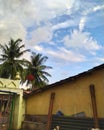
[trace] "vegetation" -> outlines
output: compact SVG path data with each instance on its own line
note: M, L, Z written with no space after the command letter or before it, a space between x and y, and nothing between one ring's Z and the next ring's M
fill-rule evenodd
M49 57L43 56L40 54L32 53L31 60L32 61L29 61L25 59L20 59L23 54L30 50L29 49L25 50L22 49L25 47L24 44L21 44L22 40L21 39L17 39L15 42L12 38L9 43L4 45L0 44L0 47L2 52L0 60L1 61L0 68L0 77L3 78L15 79L17 71L18 73L19 71L21 78L22 82L26 82L24 81L28 80L28 83L31 82L34 88L35 87L42 87L48 83L48 79L47 76L52 76L47 72L44 70L49 69L51 68L51 67L44 65L44 64L48 58Z
M31 61L28 67L27 68L26 70L25 68L25 76L28 80L29 82L29 80L34 84L32 85L41 87L47 84L49 81L47 77L47 76L51 76L48 72L44 71L47 69L51 69L52 67L44 65L44 64L48 58L49 57L43 56L41 55L43 54L39 54L33 53L32 52Z
M4 46L0 44L0 47L2 52L0 60L2 61L2 64L0 66L0 77L5 78L15 79L16 73L18 72L22 73L23 71L23 65L24 65L29 62L24 59L20 60L20 57L27 51L29 50L25 50L21 51L24 47L23 43L22 45L19 44L23 41L21 39L17 39L15 42L12 38L9 43L10 44L5 44Z

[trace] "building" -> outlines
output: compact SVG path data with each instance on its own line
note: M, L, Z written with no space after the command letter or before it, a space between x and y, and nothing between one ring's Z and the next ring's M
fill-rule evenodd
M25 106L26 111L25 116L26 120L32 121L33 123L25 122L24 120L23 124L24 129L28 127L31 130L35 129L38 130L51 130L56 129L57 125L60 125L57 127L61 127L61 129L69 129L73 130L88 129L97 128L104 129L104 100L104 64L97 66L85 72L79 74L60 81L49 85L43 88L36 89L30 93L24 95L26 103L26 108ZM53 115L65 115L61 117L59 117L53 118L52 114ZM45 117L46 114L48 119L44 118L44 122L43 120L43 116ZM34 122L39 122L37 121L42 122L41 124L35 123ZM77 119L73 118L70 117L78 117ZM46 122L46 124L43 123Z
M94 86L95 92L95 101L96 99L98 117L100 118L104 117L104 76L104 64L97 66L87 71L74 76L68 78L52 84L47 86L43 88L40 88L35 90L30 94L25 95L26 101L26 114L35 115L47 115L49 110L50 97L51 93L55 92L55 97L53 106L53 110L52 114L56 114L59 110L60 111L66 115L70 116L77 113L84 112L87 118L88 117L93 117L93 112L91 96L91 92L90 87L91 85Z
M51 115L55 115L60 114L59 112L65 116L66 117L77 116L81 116L89 118L94 118L95 120L95 125L96 129L98 127L98 123L97 119L100 118L104 118L104 109L103 111L104 103L104 97L103 99L104 91L104 64L102 64L82 73L79 74L60 81L46 86L47 87L40 88L36 88L35 87L33 91L22 91L24 90L19 88L20 84L20 80L16 80L2 79L0 77L0 129L5 130L7 129L12 130L17 130L21 129L22 124L27 127L28 126L28 129L32 130L40 124L39 128L40 127L43 127L38 130L46 130L46 126L44 126L44 124L39 122L38 123L33 123L26 122L22 123L24 120L24 115L30 115L32 121L33 121L37 122L36 117L33 119L34 115L36 116L48 115L49 122ZM45 119L46 122L48 120L47 119L42 117L42 121ZM31 126L30 128L29 126L30 124ZM104 128L104 126L101 127ZM39 121L39 117L38 120Z
M25 103L23 99L23 90L21 89L19 89L19 85L20 81L18 80L14 80L4 79L0 78L0 129L5 130L14 130L12 129L17 130L21 128L21 124L24 118L25 108Z

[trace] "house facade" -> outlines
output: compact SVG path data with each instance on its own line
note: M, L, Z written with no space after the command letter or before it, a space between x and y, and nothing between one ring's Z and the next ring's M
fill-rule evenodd
M21 124L24 118L25 108L25 103L23 99L23 90L19 88L20 81L18 80L12 80L0 78L0 129L5 130L19 130L21 128Z
M86 117L93 117L94 107L96 107L97 114L98 118L103 118L104 116L104 64L97 66L87 71L60 81L53 84L49 85L44 88L41 88L36 90L30 94L25 96L26 100L26 114L35 115L47 115L49 110L50 101L50 97L51 93L55 93L54 101L53 105L53 109L52 114L56 114L59 111L61 111L64 115L69 116L74 115L74 114L83 112L84 113ZM92 99L91 90L90 86L94 86L95 101L94 101L96 106L93 107Z
M20 80L14 80L4 79L0 78L0 129L5 130L7 129L12 130L17 130L21 129L22 123L24 119L24 115L48 115L49 113L49 109L51 109L52 114L58 114L56 113L61 112L66 116L71 117L69 116L75 115L79 113L84 113L84 116L90 118L94 117L94 112L95 114L95 118L104 118L104 109L103 111L104 103L104 96L103 98L104 92L104 64L97 66L85 72L79 74L60 81L46 86L47 87L33 89L35 90L30 93L24 93L23 89L19 88L20 84ZM53 102L50 102L52 94L54 95L54 99ZM50 103L51 104L52 107L50 107ZM43 126L42 125L42 130L43 130ZM36 126L37 128L37 123Z

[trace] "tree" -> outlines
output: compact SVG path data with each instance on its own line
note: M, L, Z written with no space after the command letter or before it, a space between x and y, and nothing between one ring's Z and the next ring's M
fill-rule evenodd
M13 39L11 39L8 44L3 45L1 44L0 43L0 47L2 51L2 52L0 60L1 62L2 60L2 64L0 66L0 77L5 78L15 79L16 73L19 72L20 72L21 76L22 75L23 69L23 65L27 65L28 63L28 61L24 59L20 60L20 58L24 53L28 51L29 50L23 50L24 46L24 44L21 44L22 40L21 39L17 39L15 42Z
M49 57L43 56L41 55L43 54L39 54L33 53L32 52L31 61L27 69L25 69L25 80L31 81L33 85L33 87L42 87L46 85L49 81L47 77L48 75L50 78L51 75L49 73L44 70L49 69L53 68L52 67L44 65L44 64L48 58Z

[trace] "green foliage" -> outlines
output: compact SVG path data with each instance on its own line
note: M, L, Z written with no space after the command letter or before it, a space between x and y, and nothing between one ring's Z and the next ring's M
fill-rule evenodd
M12 38L9 43L4 45L4 46L0 44L0 47L2 52L1 56L0 61L2 61L2 64L0 66L0 77L5 78L15 79L16 73L19 71L21 74L23 71L23 65L25 65L29 62L28 61L23 59L23 60L18 59L24 54L24 53L28 51L29 50L24 50L22 51L20 50L24 48L24 45L20 45L22 41L21 39L17 39L15 42Z
M53 68L52 67L44 65L44 64L48 58L49 57L43 56L41 55L43 54L39 54L33 53L32 52L31 61L28 67L27 66L27 70L26 68L24 72L25 74L25 78L30 74L32 74L34 76L34 80L32 81L31 81L33 85L33 87L42 87L48 84L49 81L47 77L48 75L50 78L51 75L47 72L45 70Z
M28 83L31 82L33 87L42 87L48 84L49 80L48 80L47 76L51 76L48 72L44 71L47 69L51 69L52 67L44 65L44 64L48 58L49 57L43 56L40 54L32 53L31 60L31 62L25 59L20 60L21 56L26 52L30 50L29 49L25 50L22 49L25 47L24 44L21 44L22 40L21 39L17 39L15 42L13 39L11 39L8 44L3 45L1 44L0 43L0 48L2 52L0 60L1 61L0 68L0 77L3 78L15 79L17 71L18 73L19 71L21 78L22 82L25 82L27 80L27 76L30 74L35 77L33 81L29 81L28 79Z

